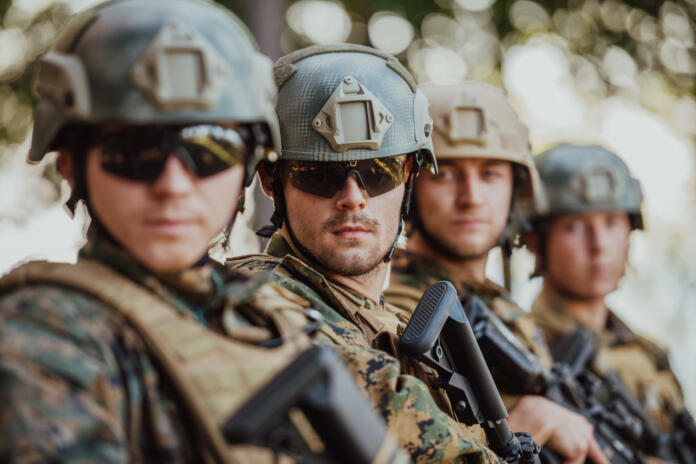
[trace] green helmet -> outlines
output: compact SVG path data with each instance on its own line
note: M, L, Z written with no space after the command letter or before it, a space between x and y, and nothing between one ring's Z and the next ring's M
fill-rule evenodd
M562 144L537 156L535 162L548 199L546 208L537 214L537 219L568 213L580 213L600 211L624 211L629 214L632 229L643 229L643 221L641 207L643 197L639 181L633 177L625 163L616 155L599 146L593 146Z
M423 93L418 90L414 79L394 56L369 47L350 44L315 45L279 58L274 67L274 76L279 89L277 109L282 140L281 159L287 160L326 162L356 161L416 153L414 168L407 182L401 210L402 221L393 245L384 260L391 258L408 212L413 181L422 162L433 171L437 169L431 137L434 123L428 112L428 102ZM287 220L281 181L276 174L273 184L275 210L271 221L278 228ZM288 224L290 238L306 257L311 257L309 250L298 242Z
M427 110L428 104L426 97L417 89L414 79L402 65L391 55L369 47L349 44L312 46L290 54L276 61L274 72L279 91L277 110L280 123L282 143L282 158L306 161L347 161L386 157L419 151L423 151L427 163L434 168L435 161L431 138L433 124Z
M74 17L59 36L54 47L39 60L37 87L39 102L36 112L29 161L40 161L47 152L55 149L56 137L62 128L70 124L126 123L131 124L184 124L200 122L233 121L241 123L261 123L265 137L261 133L256 139L260 146L279 149L279 133L274 107L276 93L269 59L257 52L254 40L242 22L228 11L204 0L115 0L101 4ZM258 163L267 152L260 148L248 163L246 183L250 182Z

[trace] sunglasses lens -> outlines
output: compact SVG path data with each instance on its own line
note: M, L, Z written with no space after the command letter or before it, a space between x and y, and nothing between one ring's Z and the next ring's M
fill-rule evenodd
M251 151L239 130L210 125L200 125L184 128L179 133L179 138L181 145L189 155L195 167L195 173L200 177L205 177L213 175L244 162Z
M368 194L372 197L378 196L387 192L399 186L404 180L404 167L406 156L403 155L394 157L384 158L362 161L358 163L358 171L363 181Z
M290 183L296 188L305 192L322 197L331 198L341 189L345 180L345 171L342 163L305 162L299 161L289 161L287 164L287 170Z
M405 155L395 157L357 161L357 163L287 161L287 170L290 182L295 188L311 194L331 199L344 185L348 176L352 173L358 174L360 185L364 187L370 196L377 196L387 192L401 184L404 178L404 164L406 159Z
M183 127L164 127L128 128L107 133L100 137L101 148L101 165L104 170L119 177L137 181L152 182L160 176L170 155L178 156L188 170L200 177L205 177L213 175L244 162L250 153L249 144L245 142L246 127L232 129L213 125L198 125Z

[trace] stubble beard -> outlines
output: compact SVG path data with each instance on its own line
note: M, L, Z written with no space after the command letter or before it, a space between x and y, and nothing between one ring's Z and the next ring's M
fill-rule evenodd
M321 268L330 273L347 277L353 277L366 276L378 270L392 244L391 242L382 245L380 240L382 228L382 224L376 219L367 215L342 212L323 223L320 229L321 233L328 232L348 223L359 225L372 232L377 239L375 244L367 249L353 249L363 242L359 239L342 240L348 250L343 252L330 245L319 248L303 243ZM393 235L395 236L398 225L394 228Z

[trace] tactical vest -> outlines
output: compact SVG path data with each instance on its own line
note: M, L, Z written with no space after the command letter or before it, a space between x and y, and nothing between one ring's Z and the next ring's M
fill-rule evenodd
M285 290L274 285L264 285L251 302L274 321L285 340L281 346L270 349L240 342L209 330L184 315L152 293L98 262L80 259L76 265L41 262L34 262L22 266L0 280L0 290L7 291L26 285L49 284L70 288L93 296L114 308L132 324L145 341L150 351L163 367L200 430L215 461L223 463L278 462L270 451L251 446L229 446L221 434L221 425L256 391L311 345L311 340L301 330L306 324L304 306L298 298L289 299Z

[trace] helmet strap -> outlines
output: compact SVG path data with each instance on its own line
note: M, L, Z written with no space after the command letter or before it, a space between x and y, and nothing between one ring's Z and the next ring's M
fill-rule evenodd
M225 251L229 251L232 230L238 214L242 214L245 210L245 204L246 190L243 186L236 207L225 229L224 234L224 241L222 242L222 246Z
M383 260L386 263L390 262L397 247L399 238L405 227L405 222L409 215L412 195L415 179L418 175L423 162L423 157L422 152L418 151L413 154L413 162L412 167L405 185L405 191L400 210L400 216L399 225L396 236L389 251L385 256Z

